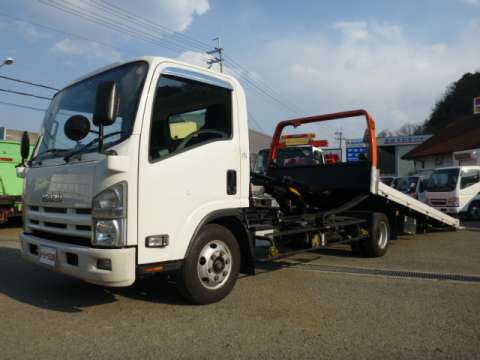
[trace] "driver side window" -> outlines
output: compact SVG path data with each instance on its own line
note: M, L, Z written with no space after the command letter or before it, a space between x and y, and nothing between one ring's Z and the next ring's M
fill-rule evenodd
M231 91L227 89L195 81L167 75L162 75L158 83L156 90L152 114L150 134L149 157L151 162L199 146L212 142L231 138L232 132L231 97Z

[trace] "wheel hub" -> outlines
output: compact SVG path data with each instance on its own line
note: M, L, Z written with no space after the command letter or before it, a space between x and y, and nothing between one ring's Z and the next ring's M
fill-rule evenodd
M215 272L216 273L220 273L225 267L225 263L223 259L223 258L220 257L215 260L213 264L213 268Z
M214 240L207 243L200 252L197 264L197 270L198 276L203 286L211 290L219 288L226 283L230 276L232 264L232 258L230 249L222 240Z

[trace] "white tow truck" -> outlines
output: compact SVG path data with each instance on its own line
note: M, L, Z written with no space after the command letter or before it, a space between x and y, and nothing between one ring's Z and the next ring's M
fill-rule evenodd
M145 57L108 67L87 75L64 88L55 95L45 115L40 138L33 157L18 168L18 176L25 177L22 252L25 259L45 267L99 285L116 287L129 286L139 277L157 273L170 273L187 299L200 305L223 299L233 288L239 272L254 274L257 261L267 261L298 252L318 249L345 242L366 256L382 256L387 250L389 241L413 223L418 231L426 229L428 224L454 229L459 225L457 220L385 185L378 181L375 123L368 111L360 110L285 121L278 124L269 154L267 174L256 174L250 171L247 106L243 89L235 78L174 60L158 57ZM284 167L276 161L282 130L287 127L347 117L360 117L366 120L370 137L370 156L356 163L314 164ZM251 201L251 185L263 186L276 201L277 207L257 207ZM29 140L26 134L23 139L22 156L26 159ZM259 253L258 243L267 244Z

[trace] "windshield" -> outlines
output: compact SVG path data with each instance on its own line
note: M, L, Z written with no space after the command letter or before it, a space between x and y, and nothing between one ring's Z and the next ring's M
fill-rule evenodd
M258 155L255 161L253 172L260 174L264 174L265 175L267 171L268 161L269 150L262 150L260 151L259 151Z
M313 163L312 149L309 147L292 147L290 148L282 148L278 149L277 162L279 166L289 166L308 165L312 165Z
M395 178L393 182L394 188L402 192L408 192L409 188L409 182L408 178L403 177L401 178Z
M444 169L440 170L435 170L430 177L428 181L426 190L430 192L442 192L451 191L455 190L458 180L459 176L459 169Z
M129 136L132 130L140 96L148 69L148 64L144 62L135 62L114 68L79 82L60 91L53 99L46 113L41 132L43 136L39 146L38 157L40 159L65 155L80 148L95 139L98 135L93 132L99 130L92 122L92 116L95 108L96 90L100 83L108 81L115 81L118 90L119 106L118 114L114 124L104 128L104 133L107 137L104 144L105 148L124 140ZM64 132L64 126L67 120L74 115L83 115L89 120L92 132L80 141L73 141L67 138ZM85 151L95 149L94 144Z

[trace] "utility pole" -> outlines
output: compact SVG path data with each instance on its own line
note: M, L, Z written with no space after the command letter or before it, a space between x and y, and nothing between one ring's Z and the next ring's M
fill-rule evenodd
M207 60L207 64L209 69L211 68L213 64L219 63L220 67L220 72L224 73L223 72L223 64L224 60L223 57L223 53L224 49L221 46L221 42L220 37L215 37L217 38L212 39L212 41L217 41L217 46L212 50L205 52L209 55L213 55L212 56L215 54L218 56L215 56L211 59Z
M339 145L341 153L341 161L343 161L343 142L344 140L343 133L342 131L338 131L333 134L337 137L335 139L339 141Z

